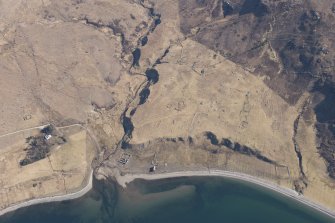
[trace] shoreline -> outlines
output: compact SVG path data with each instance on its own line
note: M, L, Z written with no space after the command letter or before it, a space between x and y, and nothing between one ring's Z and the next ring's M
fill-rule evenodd
M22 203L15 204L6 208L2 210L0 210L0 216L16 210L22 208L30 206L44 203L57 202L76 199L81 197L87 193L92 189L93 185L93 170L91 170L90 177L86 186L79 190L79 191L63 195L58 195L40 198L30 200L22 202Z
M220 177L240 180L241 181L251 183L271 190L275 192L295 200L328 216L335 219L335 211L329 209L320 204L314 202L310 200L302 195L300 195L295 191L291 189L280 186L268 181L249 175L242 173L220 170L204 170L202 171L187 171L171 172L151 174L127 174L123 176L117 174L114 176L118 184L124 188L126 188L127 184L137 179L149 180L154 180L174 178L181 177L194 177L198 176L203 177ZM10 206L0 211L0 216L16 210L22 208L34 205L45 203L58 202L67 200L71 200L79 198L83 196L91 190L93 186L93 170L91 170L89 181L85 187L78 191L73 193L62 195L58 195L30 200Z
M119 175L115 177L119 185L121 185L124 189L127 185L127 184L135 180L135 179L152 180L164 179L180 177L191 177L200 176L209 177L214 176L235 179L246 182L254 184L271 190L290 198L318 211L330 217L335 219L335 211L332 210L310 200L302 195L300 195L294 190L288 188L282 187L271 182L249 175L242 173L220 170L210 170L206 171L191 171L173 172L150 174L127 174L123 176Z

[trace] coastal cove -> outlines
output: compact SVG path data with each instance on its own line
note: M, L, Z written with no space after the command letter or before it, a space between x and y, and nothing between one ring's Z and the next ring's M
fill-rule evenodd
M0 0L0 24L2 35L0 39L1 102L0 129L0 223L245 223L335 223L335 34L335 0L292 1L288 0L126 0Z
M72 200L42 204L26 207L6 214L0 217L0 223L26 223L43 222L47 223L62 222L146 222L235 222L255 222L259 223L268 222L308 223L333 223L334 219L319 211L293 199L273 191L273 189L236 179L216 176L206 176L179 177L160 179L154 179L154 175L149 175L153 179L149 180L126 178L130 181L125 188L110 180L93 180L93 189L82 197Z

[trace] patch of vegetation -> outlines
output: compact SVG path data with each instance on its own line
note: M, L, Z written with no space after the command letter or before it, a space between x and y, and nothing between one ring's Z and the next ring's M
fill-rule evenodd
M23 150L26 151L26 157L19 162L21 167L22 166L26 166L27 165L43 159L47 157L54 145L61 145L65 143L66 143L66 139L62 136L57 135L55 128L51 125L49 125L41 130L39 134L36 136L31 136L26 139L27 144L29 145Z

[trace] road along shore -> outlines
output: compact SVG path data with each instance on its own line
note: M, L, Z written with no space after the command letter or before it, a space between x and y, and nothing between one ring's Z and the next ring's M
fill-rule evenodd
M119 175L116 176L116 180L122 187L126 187L127 183L129 183L136 179L153 180L170 178L181 177L204 176L216 176L230 178L252 183L269 189L298 201L323 213L335 219L335 211L325 207L322 205L314 202L310 200L302 195L300 195L295 191L291 189L287 188L281 187L275 184L258 178L253 176L241 173L221 170L209 170L207 171L190 171L172 172L152 174L127 174L123 176Z
M54 202L58 202L66 200L70 200L75 199L81 197L91 190L93 186L93 171L91 171L89 177L89 179L86 186L76 192L63 195L58 195L47 197L34 199L10 206L2 210L0 210L0 216L13 211L17 210L17 209L33 205L44 203Z
M256 177L241 173L234 172L221 170L209 170L207 171L187 171L173 172L150 174L127 174L122 176L119 174L115 174L115 179L121 186L125 188L128 184L136 179L153 180L172 178L180 177L207 176L215 176L228 178L235 179L255 184L269 189L298 201L323 213L335 219L335 211L327 208L320 204L311 201L302 195L300 195L295 191L291 189L287 188L281 187L270 182L260 179ZM5 214L27 206L39 204L44 203L54 202L75 199L80 197L84 195L92 189L93 183L93 171L91 171L90 176L88 183L85 187L78 191L70 194L53 196L42 198L35 199L23 202L6 208L7 209L0 210L0 216Z

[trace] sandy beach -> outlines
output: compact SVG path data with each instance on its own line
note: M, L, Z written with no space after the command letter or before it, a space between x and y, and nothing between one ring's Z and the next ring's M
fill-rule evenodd
M291 189L287 188L281 187L270 182L245 174L241 173L219 170L210 170L208 171L191 171L171 172L167 173L147 174L127 174L122 176L117 173L115 177L117 181L122 187L126 188L128 183L132 182L136 179L153 180L181 177L204 176L216 176L230 178L252 183L269 189L288 197L292 198L327 215L335 219L335 212L321 205L311 201L302 195L300 195L295 191ZM0 211L0 216L12 211L25 207L38 204L45 203L61 201L74 199L78 198L84 195L92 189L93 184L93 171L92 171L87 185L80 190L74 193L64 195L60 195L42 198L35 199L11 206L7 208Z
M13 211L17 210L17 209L29 206L43 203L56 202L75 199L81 197L91 190L93 185L93 171L91 171L88 182L86 186L80 190L76 192L63 195L59 195L41 198L34 199L10 206L2 210L0 210L0 216Z
M300 195L295 191L291 189L287 188L281 187L272 183L246 174L234 172L219 170L210 170L208 171L192 171L172 172L168 173L146 174L127 174L123 176L116 176L117 181L122 187L126 187L128 183L136 179L153 180L170 178L179 177L206 176L216 176L230 178L252 183L269 189L296 200L325 214L335 219L335 211L325 207L323 205L315 203L316 202L311 201L302 195Z

